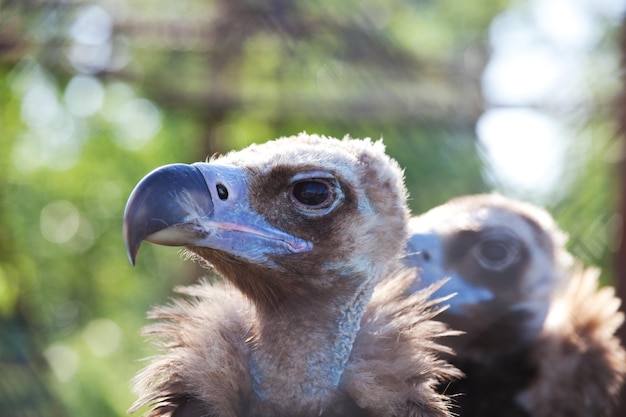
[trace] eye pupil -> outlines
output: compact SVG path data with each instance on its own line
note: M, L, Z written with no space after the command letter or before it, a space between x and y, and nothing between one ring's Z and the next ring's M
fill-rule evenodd
M489 261L494 262L500 262L506 259L508 255L508 250L506 246L501 242L492 241L488 241L483 243L481 247L481 253L483 257Z
M225 186L221 184L217 184L216 188L218 196L221 200L226 200L228 197L228 191L226 187Z
M295 184L292 191L294 199L301 203L308 206L317 206L326 202L330 196L330 191L326 183L318 181L302 181Z

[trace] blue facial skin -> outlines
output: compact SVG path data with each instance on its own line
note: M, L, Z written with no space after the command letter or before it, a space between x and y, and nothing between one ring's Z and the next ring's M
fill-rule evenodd
M486 288L480 287L467 282L453 270L446 270L442 243L439 237L435 233L414 233L408 242L406 250L405 264L419 268L420 272L419 278L410 291L416 291L445 279L449 279L445 284L433 293L431 297L433 299L455 295L446 301L449 306L447 312L454 314L463 314L467 305L474 305L494 299L494 294Z

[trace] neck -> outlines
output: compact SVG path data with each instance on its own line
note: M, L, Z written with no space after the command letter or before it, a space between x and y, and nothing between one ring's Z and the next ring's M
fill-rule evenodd
M254 347L251 360L253 388L259 399L294 412L294 407L305 407L314 412L321 412L326 404L335 396L355 339L360 327L360 322L377 280L351 276L337 278L337 282L344 284L341 289L333 288L318 290L301 296L293 295L273 310L259 309L260 315L258 324L254 331Z

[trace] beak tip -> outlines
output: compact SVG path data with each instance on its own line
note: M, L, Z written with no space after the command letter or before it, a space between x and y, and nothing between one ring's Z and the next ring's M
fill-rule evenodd
M141 240L137 241L137 238L131 234L129 227L128 220L128 208L124 214L123 229L123 237L125 250L128 258L132 266L135 266L136 262L136 258L139 248L141 244Z
M132 235L129 231L128 224L125 220L123 225L124 245L125 249L128 259L132 266L136 266L136 259L142 240L137 237Z
M133 247L127 244L126 247L126 253L129 260L132 266L136 266L136 257L139 249L139 245L133 245Z

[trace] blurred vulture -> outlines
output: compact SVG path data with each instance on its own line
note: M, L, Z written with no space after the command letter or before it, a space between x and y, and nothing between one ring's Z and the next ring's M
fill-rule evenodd
M421 279L416 286L425 286L444 277L450 280L434 294L458 293L448 301L451 307L439 316L453 328L466 332L445 342L457 353L449 359L465 373L466 377L441 388L455 398L458 408L452 409L462 417L485 416L597 417L610 415L626 371L626 355L614 333L624 319L618 308L620 304L611 288L598 289L598 270L584 269L565 249L565 237L548 213L537 207L493 194L460 197L411 220L406 263L421 268Z
M145 330L165 353L154 359L135 379L140 398L130 411L149 405L148 416L449 416L447 400L434 389L460 373L440 357L448 350L435 342L435 338L450 334L444 325L431 319L438 312L432 294L436 286L424 291L410 291L415 271L398 267L407 236L408 211L402 173L396 162L385 155L383 143L345 138L341 140L303 134L249 147L203 163L168 165L148 174L131 193L124 216L124 233L127 250L133 263L142 240L162 245L185 246L192 257L215 270L224 280L213 285L206 283L178 290L188 297L151 311L150 317L159 320Z

